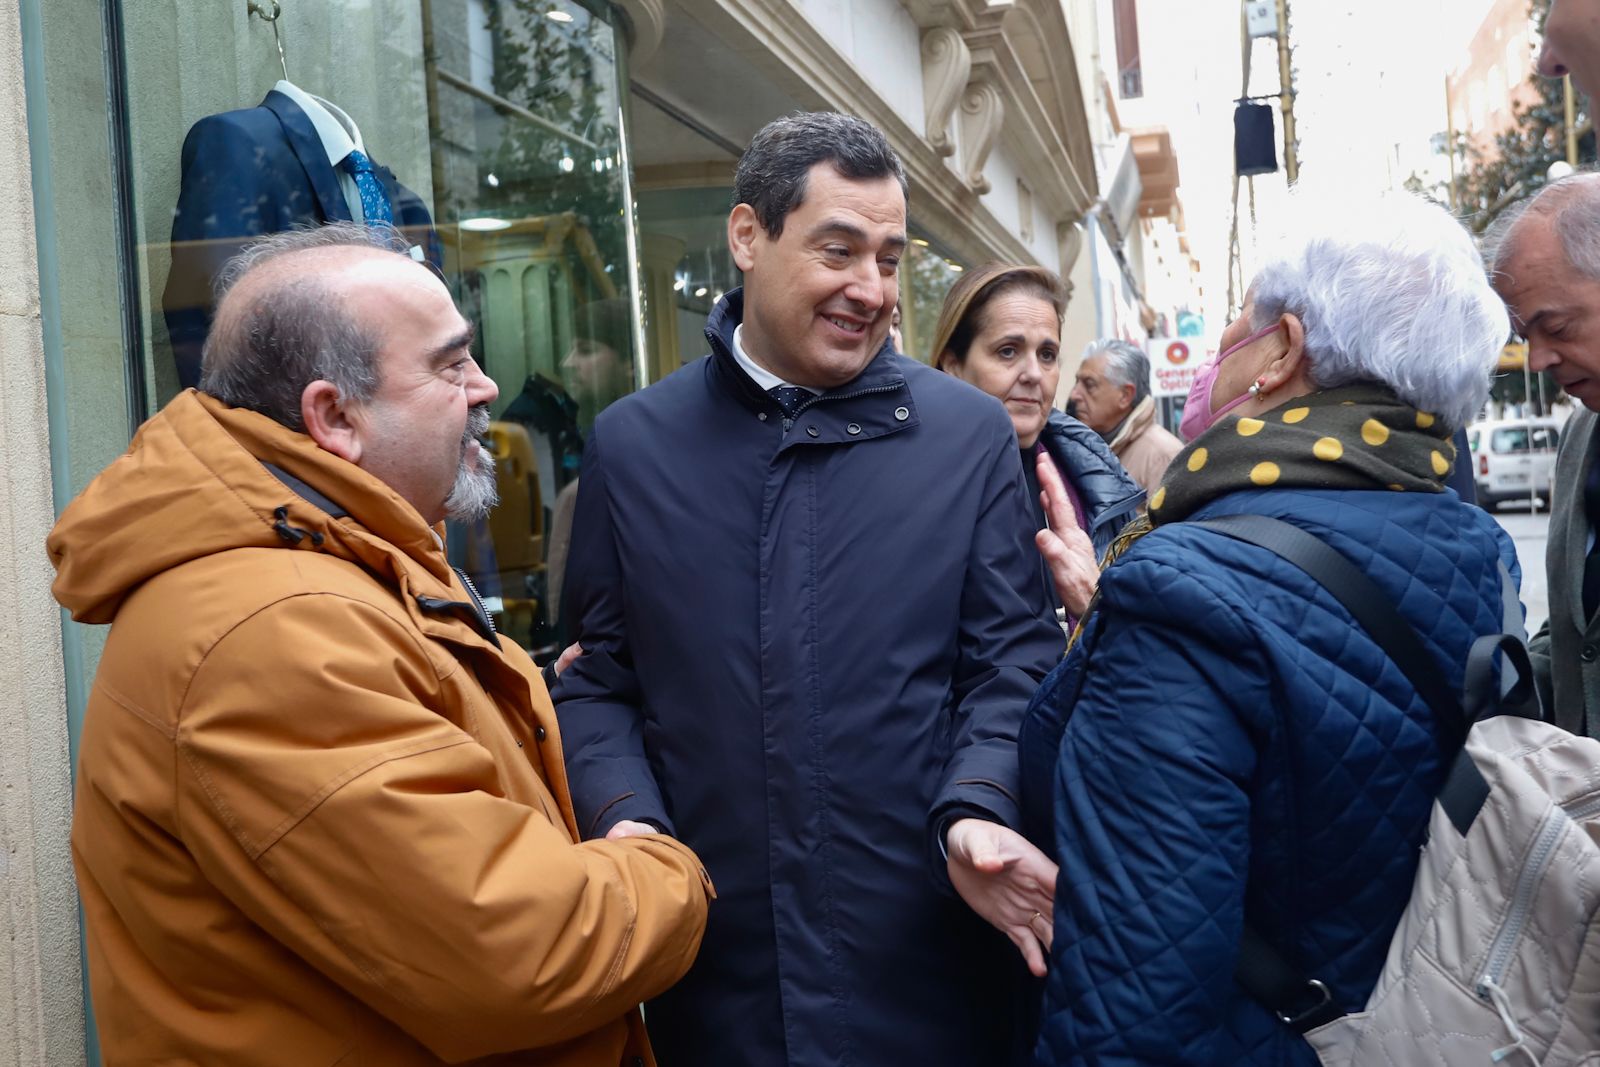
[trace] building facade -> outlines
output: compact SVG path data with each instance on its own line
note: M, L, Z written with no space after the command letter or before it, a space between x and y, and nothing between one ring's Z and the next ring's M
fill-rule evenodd
M1483 153L1493 154L1496 136L1515 127L1515 109L1536 103L1539 95L1531 83L1537 42L1530 19L1528 0L1494 0L1453 70L1445 78L1450 123L1457 136Z
M1086 282L1083 225L1100 192L1068 6L1060 0L444 0L0 0L0 261L1 462L5 550L0 662L9 708L0 723L0 944L0 1060L31 1065L95 1062L68 842L73 743L105 633L67 621L52 601L44 539L58 511L127 446L138 425L191 381L209 317L210 283L224 254L254 232L366 211L335 165L352 146L392 175L391 202L419 257L434 262L478 331L478 359L501 388L492 436L505 504L481 528L453 531L452 554L486 583L506 632L543 654L560 646L559 549L584 433L600 407L702 355L704 314L738 279L723 234L734 161L764 122L794 110L828 108L858 114L885 130L910 172L912 248L901 274L905 348L924 360L943 294L963 269L995 258L1037 263Z

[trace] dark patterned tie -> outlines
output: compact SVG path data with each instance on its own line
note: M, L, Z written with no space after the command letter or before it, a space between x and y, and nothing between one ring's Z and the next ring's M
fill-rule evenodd
M768 392L778 404L782 410L786 418L794 418L802 405L814 395L809 391L799 387L787 385L779 385L769 389Z
M358 191L365 223L372 225L393 222L391 205L381 183L375 174L371 159L360 151L353 148L341 162L341 166L353 177Z

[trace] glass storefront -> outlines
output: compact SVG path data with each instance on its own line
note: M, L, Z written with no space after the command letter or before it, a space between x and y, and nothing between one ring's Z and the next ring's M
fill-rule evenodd
M54 0L44 8L52 128L69 132L48 146L58 190L63 292L94 297L65 301L61 318L65 409L62 502L122 450L133 428L197 378L216 276L230 255L255 235L337 219L391 218L413 244L413 256L434 263L477 332L476 356L500 389L489 436L503 504L477 527L450 529L450 552L488 599L504 632L545 660L567 641L558 606L583 442L599 410L704 354L706 314L741 279L726 246L726 218L738 144L652 90L629 82L624 21L605 0L254 0L101 5L97 0ZM916 224L902 274L902 334L908 354L927 362L940 304L964 265ZM109 68L83 49L91 15L112 11L118 39Z
M733 263L727 242L727 221L732 184L718 186L643 190L639 193L639 214L646 250L646 274L654 277L650 286L653 356L657 364L653 379L705 354L707 347L704 332L707 316L726 291L741 285L739 271Z
M197 379L217 271L238 246L258 234L337 219L373 222L387 213L413 244L413 255L436 265L477 332L476 356L500 389L489 434L503 503L478 527L450 530L452 560L472 574L508 635L544 656L559 648L559 575L584 435L598 410L641 383L640 292L625 121L625 45L608 4L563 0L349 0L313 3L269 0L241 26L239 13L187 5L123 5L132 209L136 231L137 355L151 411ZM367 158L384 203L362 189L360 155Z
M900 290L901 330L906 354L926 363L936 364L936 354L931 351L940 310L947 294L959 278L965 265L936 245L912 226L911 241L903 258L899 279Z

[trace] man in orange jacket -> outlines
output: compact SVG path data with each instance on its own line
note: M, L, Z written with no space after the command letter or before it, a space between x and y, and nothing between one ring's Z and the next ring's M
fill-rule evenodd
M555 717L538 672L521 649L497 636L480 600L449 566L437 530L445 517L479 518L495 500L492 462L477 445L497 390L470 356L471 330L430 271L349 224L268 237L236 260L206 349L200 391L185 391L141 429L129 452L101 474L65 512L49 540L57 598L80 621L112 624L84 720L72 842L84 906L93 1000L107 1062L418 1065L465 1061L593 1067L652 1064L637 1005L671 986L689 968L703 933L711 884L691 850L663 834L582 842L573 818Z

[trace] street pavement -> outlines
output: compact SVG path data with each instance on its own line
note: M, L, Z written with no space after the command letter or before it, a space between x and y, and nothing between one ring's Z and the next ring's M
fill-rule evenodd
M1547 510L1531 514L1527 505L1520 503L1505 503L1494 517L1511 536L1515 544L1521 569L1521 597L1526 613L1527 629L1530 637L1535 634L1548 615L1545 557L1549 514Z

